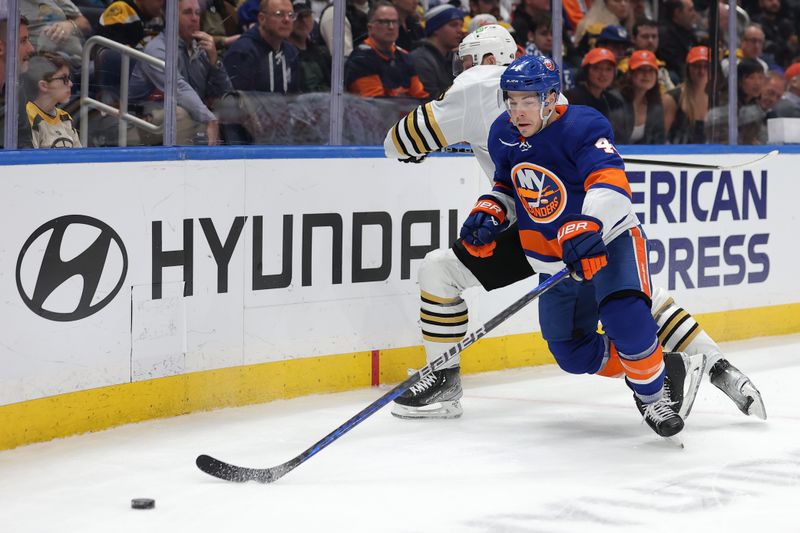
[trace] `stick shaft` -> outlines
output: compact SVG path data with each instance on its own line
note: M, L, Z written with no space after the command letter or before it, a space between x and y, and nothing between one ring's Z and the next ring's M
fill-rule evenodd
M564 268L521 297L484 324L474 332L470 334L437 358L383 395L295 458L285 464L289 468L284 473L298 466L333 442L387 404L402 394L418 381L435 371L441 369L447 363L469 346L490 332L529 303L539 297L565 278L569 276L569 270Z

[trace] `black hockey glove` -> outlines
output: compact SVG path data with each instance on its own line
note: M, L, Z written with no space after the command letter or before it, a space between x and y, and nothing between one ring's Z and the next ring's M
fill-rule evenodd
M423 162L426 157L426 153L425 155L417 156L410 156L407 158L401 158L397 159L401 162L406 163L412 163L417 164Z

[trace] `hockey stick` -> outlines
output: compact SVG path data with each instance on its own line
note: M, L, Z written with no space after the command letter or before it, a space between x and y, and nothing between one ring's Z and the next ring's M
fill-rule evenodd
M564 268L527 293L447 351L369 405L354 416L300 454L287 462L270 468L250 468L232 465L207 455L199 455L195 461L199 469L208 474L229 481L242 482L254 480L263 483L274 482L332 443L347 432L409 389L420 380L438 370L469 346L487 334L514 314L571 274L568 268Z
M622 156L624 162L630 164L638 164L671 167L701 169L718 170L726 170L750 166L763 161L778 154L779 150L774 150L766 154L762 155L755 159L743 163L735 164L725 164L721 165L660 160L656 160L633 158ZM457 146L448 146L441 149L442 152L449 153L474 153L471 147Z

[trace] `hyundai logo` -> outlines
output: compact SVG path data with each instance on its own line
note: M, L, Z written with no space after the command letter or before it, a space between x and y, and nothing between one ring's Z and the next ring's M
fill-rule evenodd
M51 220L35 230L22 247L16 266L16 282L21 298L34 313L49 320L66 322L83 319L97 312L110 303L122 287L127 272L128 262L126 250L120 236L109 226L100 220L84 215L68 215Z

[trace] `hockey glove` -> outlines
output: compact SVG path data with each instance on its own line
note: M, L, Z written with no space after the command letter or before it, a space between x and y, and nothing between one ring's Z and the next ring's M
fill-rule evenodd
M427 155L428 154L422 154L424 155L416 156L410 156L406 158L398 158L398 161L405 163L413 163L415 164L423 162Z
M567 222L562 225L557 234L558 242L561 247L563 260L576 274L587 280L591 280L600 269L607 265L607 250L602 238L602 222L592 217L580 214L576 214L566 218Z
M464 223L460 232L460 236L467 251L475 257L486 257L491 256L496 245L495 241L497 234L508 226L505 209L492 195L482 195L478 200Z

